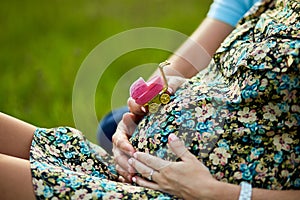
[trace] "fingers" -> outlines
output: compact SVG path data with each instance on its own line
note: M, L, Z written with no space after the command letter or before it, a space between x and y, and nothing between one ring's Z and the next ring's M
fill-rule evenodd
M132 179L132 181L136 183L140 186L150 188L150 189L163 191L159 186L157 183L148 181L147 180L142 178L143 177L135 176Z
M146 113L147 112L145 108L142 106L136 103L135 100L130 97L127 102L130 112L131 112L136 115L144 116Z
M137 124L141 119L141 117L136 115L132 113L125 113L122 118L122 124L120 124L120 127L123 128L124 131L126 131L126 135L129 136L131 136L135 130L137 126ZM122 127L123 126L125 127Z
M141 163L143 164L142 166L146 166L147 168L154 169L158 171L170 165L170 162L168 161L162 160L162 159L151 155L146 153L140 152L135 152L133 155L133 157ZM134 169L138 170L137 168ZM142 165L138 165L140 166Z
M122 168L120 169L124 169L124 171L125 171L132 174L136 172L135 171L133 167L128 163L129 156L128 156L122 152L117 150L116 149L115 154L116 156L114 158L115 162Z
M123 115L123 119L122 120L119 124L117 128L116 132L113 136L113 152L114 158L116 165L116 169L119 174L124 178L124 180L120 179L121 181L130 182L131 182L133 176L135 172L135 169L130 165L128 163L129 156L132 156L135 151L135 150L128 140L128 138L133 132L135 130L136 124L134 121L136 119L134 115L129 113L127 113Z
M128 165L127 161L130 155L131 157L135 151L135 150L131 144L129 142L127 138L126 139L122 139L116 138L118 139L114 139L113 148L113 150L112 150L116 164L122 165L121 166L121 167L126 169L131 172L134 172L134 170L129 168L132 166Z
M155 183L155 180L158 180L159 173L155 170L147 166L141 162L133 158L132 158L128 160L128 164L129 162L136 170L136 171L142 175L142 177L136 176L135 175L132 179L132 181L137 183L138 185L151 188L156 190L160 189L159 185ZM153 180L154 182L152 182ZM145 178L142 178L143 177Z
M128 162L129 156L128 156L123 152L118 149L118 148L115 147L113 148L114 160L116 164L116 169L119 174L125 178L126 182L131 182L132 176L134 175L135 171L135 170Z
M122 120L118 125L116 132L113 136L112 139L114 147L115 148L117 148L129 155L132 155L135 151L133 147L130 143L128 139L128 137L132 135L132 134L135 129L136 125L133 120L135 116L129 113L127 113L123 115L123 119Z
M128 163L134 167L138 173L139 173L145 178L149 178L150 175L153 169L149 167L141 162L133 158L130 158L128 161ZM152 174L151 176L153 176Z
M179 138L174 134L170 134L168 138L169 146L173 153L175 153L181 160L186 161L191 159L195 159L194 155L188 151L188 150L185 146L183 141L179 140Z
M158 171L146 165L138 160L134 158L130 158L128 161L136 170L139 173L144 177L136 176L134 176L131 180L141 186L150 188L155 190L159 190L165 192L163 188L164 188L165 182ZM150 177L151 175L151 179Z
M119 165L116 165L116 169L119 175L119 181L128 183L132 183L132 178L134 174L129 173Z
M114 156L116 156L115 153L116 149L117 149L127 154L128 155L132 156L135 151L135 150L131 144L130 144L128 139L126 135L122 134L114 134L112 138L113 144L113 150Z

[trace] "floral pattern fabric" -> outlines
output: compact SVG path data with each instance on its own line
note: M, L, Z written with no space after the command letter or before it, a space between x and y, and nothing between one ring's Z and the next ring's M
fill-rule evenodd
M287 1L280 0L276 1L265 1L259 6L254 7L244 18L236 29L226 39L216 53L209 67L185 83L172 98L170 103L160 109L158 113L152 114L143 119L131 140L135 147L140 151L144 151L165 159L174 160L178 159L167 149L167 139L169 134L173 133L183 139L191 152L208 167L215 178L221 181L238 184L243 181L250 182L255 187L280 190L285 189L300 189L300 106L299 102L300 92L300 62L299 50L300 46L300 5L298 0Z
M31 165L33 185L37 199L110 199L171 199L176 198L167 194L141 187L136 186L129 184L118 182L116 171L111 157L101 148L85 139L81 132L68 127L57 127L59 128L48 129L38 128L35 132L32 143L30 159Z
M300 146L299 142L300 124L300 107L299 103L300 85L299 79L300 61L299 51L300 47L300 6L298 0L281 0L273 1L267 0L252 8L240 22L238 26L223 43L214 56L208 68L202 71L182 85L171 98L170 103L161 107L157 113L147 115L140 123L130 141L137 150L146 152L172 161L179 160L169 150L167 146L167 138L170 133L174 133L183 140L190 151L207 166L215 178L221 181L238 184L242 181L247 181L255 187L280 190L300 188ZM66 127L61 127L52 129L36 129L32 143L30 159L33 185L37 199L173 199L177 197L145 188L118 182L117 175L113 162L113 158L107 154L99 147L86 140L79 131Z

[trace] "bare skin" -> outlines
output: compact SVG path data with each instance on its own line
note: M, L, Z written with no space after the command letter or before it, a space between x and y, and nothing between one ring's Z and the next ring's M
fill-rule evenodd
M239 186L218 181L214 179L207 168L192 154L186 149L183 142L178 139L173 133L169 137L169 146L173 153L174 153L183 160L179 162L169 162L142 152L135 152L132 158L128 161L137 171L145 177L148 177L153 168L155 170L152 176L153 182L138 176L133 176L133 181L141 186L170 193L175 195L184 199L210 199L215 200L222 199L227 200L238 199L240 191L240 187ZM254 188L252 192L252 200L278 200L285 199L290 200L299 199L300 191L298 190L293 190L279 191Z
M197 74L198 72L207 67L211 57L226 37L234 28L228 24L211 18L206 18L189 38L195 42L186 42L168 59L171 64L163 68L168 80L169 85L174 92L183 83L183 79L189 78ZM127 160L132 156L135 151L131 144L129 143L128 139L131 135L130 132L124 133L118 129L113 137L113 152L114 156L119 158L116 161L117 169L118 173L122 175L126 182L130 182L135 171L132 166L128 164ZM129 98L127 102L130 112L134 114L129 117L125 117L125 123L134 124L138 123L139 119L146 114L146 110L141 106L135 103L133 99ZM155 75L161 73L157 70L152 74Z
M1 199L5 200L6 198L11 200L16 199L16 200L23 199L35 199L33 187L31 179L31 175L30 162L27 160L7 155L3 154L0 154L0 189Z
M153 168L155 171L152 177L153 182L148 181L147 179L132 175L132 180L141 186L146 187L176 195L185 199L237 199L240 192L240 187L236 185L220 182L214 179L206 167L192 154L186 149L183 143L173 133L169 137L169 147L183 161L177 162L169 162L145 153L137 152L131 154L132 158L126 163L145 177L148 177ZM1 199L35 199L31 174L30 163L28 159L29 155L29 151L35 127L31 125L4 114L0 113L0 134L1 140L0 144L1 148L0 159L0 189ZM269 190L254 188L252 194L252 200L269 199L298 199L300 192L296 190L280 191ZM122 124L118 128L119 137L127 138L136 126L135 121L135 114L127 113L123 118ZM4 145L11 150L4 149ZM126 146L126 143L121 144ZM14 138L14 140L9 139Z
M31 172L29 158L29 152L34 131L35 131L36 127L17 119L2 113L0 113L0 178L0 189L1 199L35 199L33 187L31 179Z
M0 153L5 154L16 157L25 159L29 160L29 152L31 143L33 136L34 130L35 132L36 127L32 125L2 113L0 113Z

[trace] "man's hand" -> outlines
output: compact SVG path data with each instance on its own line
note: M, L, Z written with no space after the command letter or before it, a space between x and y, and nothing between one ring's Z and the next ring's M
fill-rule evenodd
M114 159L116 164L116 168L117 172L121 175L120 180L123 181L127 182L131 182L132 176L135 172L135 171L132 166L128 164L128 160L130 156L132 156L135 151L135 150L131 144L130 145L129 139L134 131L137 125L136 124L140 119L140 117L131 113L125 113L122 119L118 125L117 129L115 133L112 138L113 144L113 150Z

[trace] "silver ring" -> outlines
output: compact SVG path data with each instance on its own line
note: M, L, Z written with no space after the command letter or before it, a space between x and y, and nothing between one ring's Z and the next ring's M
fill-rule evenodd
M152 175L153 177L154 170L152 169L149 176L146 178L151 181L152 181Z

